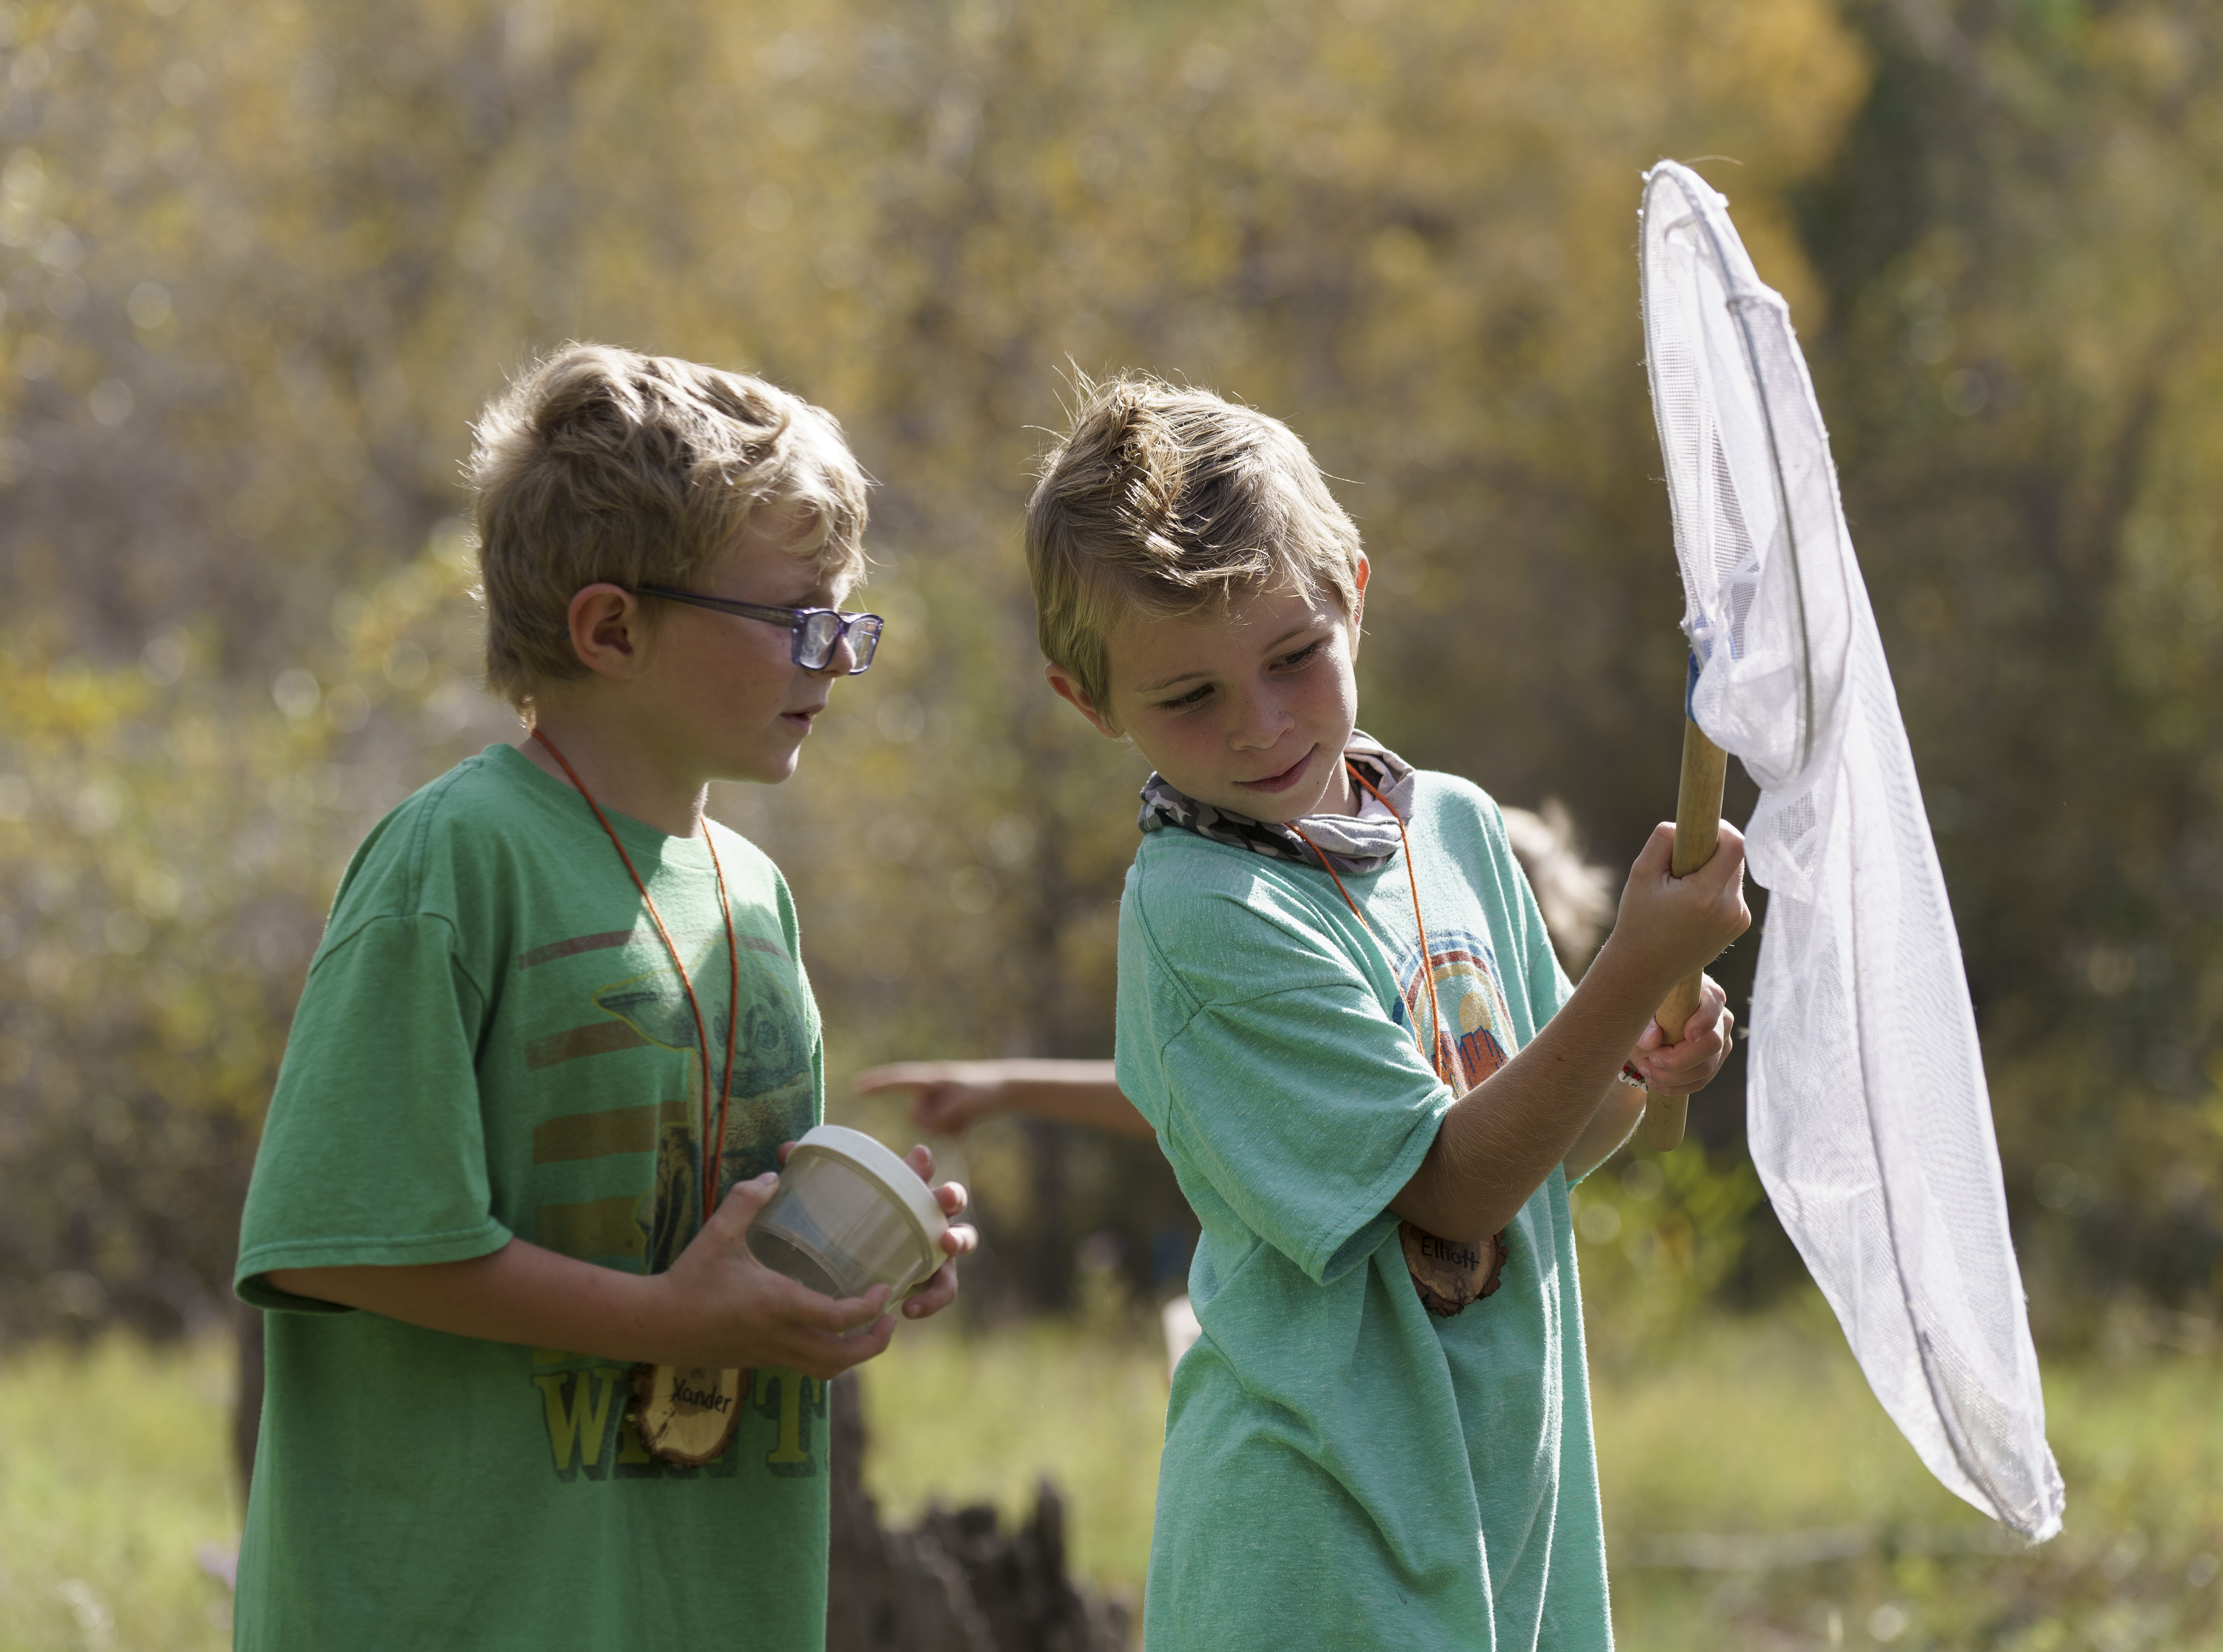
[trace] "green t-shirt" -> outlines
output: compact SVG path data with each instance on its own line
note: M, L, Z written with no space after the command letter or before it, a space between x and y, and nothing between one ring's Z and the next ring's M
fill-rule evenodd
M686 1471L652 1460L624 1418L627 1370L604 1360L452 1335L287 1295L261 1277L277 1268L440 1263L493 1253L515 1236L595 1264L638 1273L664 1269L697 1228L701 1057L695 1019L670 958L615 851L582 797L508 746L493 746L425 788L388 815L356 854L309 974L259 1152L243 1221L237 1289L267 1315L268 1387L239 1575L236 1645L243 1649L530 1649L727 1644L816 1652L823 1644L828 1530L824 1385L783 1368L753 1373L735 1439L720 1460ZM818 1122L823 1101L820 1022L801 963L791 898L776 867L746 840L713 825L730 896L742 979L721 1184L775 1168L777 1146ZM611 816L692 975L721 1074L733 978L707 846Z
M1202 1226L1190 1284L1202 1336L1177 1367L1169 1405L1144 1614L1151 1652L1277 1652L1288 1644L1382 1649L1598 1649L1612 1644L1578 1285L1565 1178L1557 1168L1512 1223L1500 1288L1453 1318L1432 1317L1415 1295L1388 1204L1420 1165L1454 1096L1420 1053L1404 1004L1432 1021L1405 862L1342 881L1374 928L1362 927L1324 872L1167 829L1144 838L1121 908L1117 1052L1119 1085L1151 1121ZM1493 802L1466 782L1422 771L1407 825L1445 1037L1476 1083L1523 1045L1570 992Z

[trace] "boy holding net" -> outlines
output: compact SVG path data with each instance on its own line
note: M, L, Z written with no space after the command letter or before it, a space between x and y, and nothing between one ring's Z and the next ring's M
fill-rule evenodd
M368 838L345 876L295 1019L243 1218L237 1288L268 1314L267 1394L239 1576L240 1648L681 1646L722 1642L816 1652L825 1636L828 1525L826 1379L886 1347L885 1289L834 1302L758 1265L743 1241L784 1149L821 1118L823 1056L790 896L776 866L704 813L710 781L784 781L836 679L869 664L881 622L838 607L863 568L864 479L829 415L763 381L677 361L575 344L541 363L486 411L474 463L491 686L516 705L531 733L466 761L398 807ZM954 1296L950 1262L904 1310L931 1314ZM961 1226L943 1241L953 1259L973 1243Z
M1625 1140L1642 1110L1642 1086L1685 1094L1712 1078L1732 1025L1716 986L1685 1028L1647 1030L1669 984L1711 958L1747 926L1738 835L1691 877L1669 876L1672 826L1656 830L1628 876L1614 932L1576 989L1559 969L1493 803L1468 782L1417 770L1357 730L1353 661L1370 568L1357 534L1300 442L1280 423L1206 393L1129 376L1085 389L1072 429L1049 455L1028 512L1027 551L1050 684L1108 737L1130 738L1153 766L1121 913L1117 1080L1161 1140L1203 1229L1189 1280L1203 1335L1177 1368L1168 1416L1144 1627L1154 1652L1315 1645L1592 1649L1611 1643L1567 1187Z

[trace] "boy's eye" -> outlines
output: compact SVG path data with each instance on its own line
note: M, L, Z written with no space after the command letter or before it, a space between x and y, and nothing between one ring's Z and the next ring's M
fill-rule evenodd
M1181 708L1200 703L1211 693L1211 685L1206 683L1181 696L1159 703L1162 708Z
M1323 638L1291 654L1282 656L1279 663L1286 667L1294 667L1302 665L1316 656L1325 645L1327 639Z

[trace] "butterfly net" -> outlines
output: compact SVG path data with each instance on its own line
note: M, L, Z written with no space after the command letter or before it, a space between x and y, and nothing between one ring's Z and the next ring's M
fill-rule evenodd
M1688 168L1669 162L1647 173L1640 233L1647 364L1670 493L1692 658L1690 713L1705 734L1741 762L1762 790L1745 836L1751 875L1770 892L1754 997L1748 1086L1750 1147L1773 1204L1836 1315L1879 1400L1941 1483L2034 1542L2058 1530L2064 1490L2044 1436L2043 1398L2008 1224L1984 1071L1952 915L1888 669L1840 504L1824 427L1784 299L1760 282L1720 197Z

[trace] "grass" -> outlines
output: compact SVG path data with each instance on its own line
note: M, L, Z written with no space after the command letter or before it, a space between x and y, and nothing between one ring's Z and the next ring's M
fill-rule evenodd
M2223 1648L2223 1372L2214 1360L2155 1352L2132 1363L2047 1361L2048 1433L2069 1492L2062 1535L2030 1551L1935 1484L1874 1403L1833 1323L1817 1302L1767 1320L1711 1326L1665 1360L1597 1372L1596 1411L1618 1631L1624 1644L1647 1652L1727 1648L1865 1647L1999 1649L1999 1652ZM1758 1541L1693 1543L1691 1534Z
M199 1569L197 1555L203 1544L230 1545L239 1519L228 1456L230 1341L153 1350L118 1335L79 1353L52 1346L10 1348L0 1366L0 1652L186 1651L230 1646L230 1605L227 1589Z
M1794 1648L1998 1649L2001 1652L2223 1648L2223 1363L2155 1350L2130 1363L2047 1361L2050 1436L2070 1492L2063 1535L2030 1552L1932 1480L1877 1405L1817 1297L1803 1303L1763 1320L1709 1320L1666 1347L1601 1366L1594 1373L1594 1401L1618 1639L1634 1652L1786 1652ZM888 1515L908 1519L928 1502L992 1501L1016 1518L1045 1473L1067 1492L1074 1569L1138 1599L1145 1574L1165 1381L1153 1326L1100 1324L1092 1335L1040 1325L973 1335L909 1327L863 1379L871 1441L865 1473Z
M1631 1652L1785 1652L1803 1648L1984 1649L1987 1652L2223 1652L2223 1360L2154 1349L2122 1363L2058 1359L2047 1362L2050 1435L2070 1492L2065 1532L2044 1548L2024 1553L1929 1479L1869 1396L1829 1317L1810 1303L1762 1320L1705 1322L1671 1343L1601 1362L1593 1379L1618 1637ZM230 1542L237 1527L224 1450L226 1347L147 1349L119 1337L84 1350L15 1349L0 1369L0 1652L123 1648L150 1652L222 1647L229 1641L224 1592L195 1563L201 1544ZM1030 1324L981 1332L907 1325L861 1384L871 1440L866 1473L887 1517L907 1522L928 1502L988 1501L1022 1517L1045 1473L1065 1492L1074 1570L1137 1599L1145 1573L1165 1384L1154 1322L1100 1311L1079 1324Z

